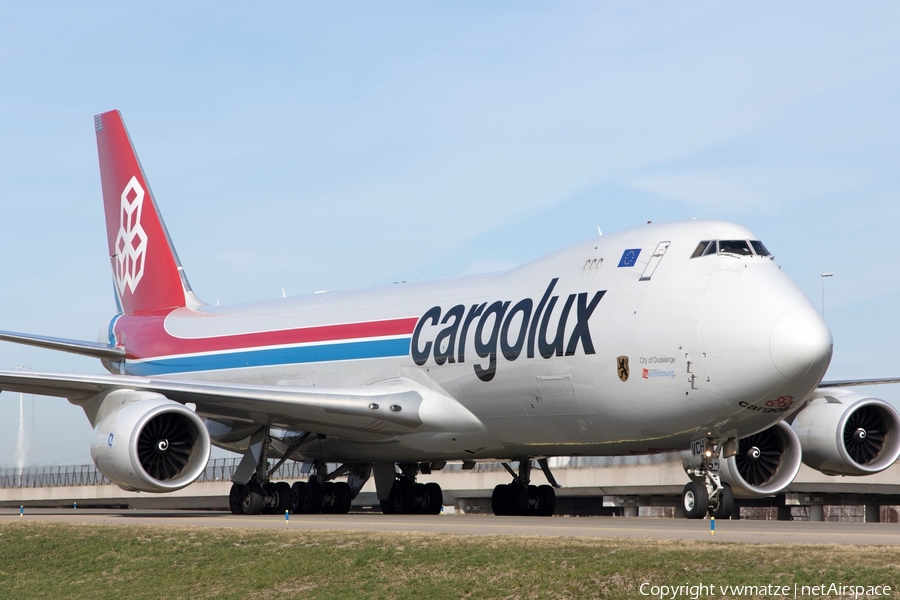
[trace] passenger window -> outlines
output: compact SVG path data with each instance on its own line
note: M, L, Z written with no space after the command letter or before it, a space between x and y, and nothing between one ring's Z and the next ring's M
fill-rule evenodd
M701 241L691 256L691 258L696 258L702 256L707 248L711 242L709 241Z
M719 248L719 253L734 254L746 256L751 255L750 247L747 241L743 240L723 240L718 242Z
M761 241L750 241L751 246L752 246L755 253L760 256L765 257L773 256L766 248Z

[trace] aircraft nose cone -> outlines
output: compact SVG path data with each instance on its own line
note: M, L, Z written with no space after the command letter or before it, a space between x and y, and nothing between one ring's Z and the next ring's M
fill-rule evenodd
M832 356L833 342L830 330L817 311L809 307L800 306L787 311L776 321L771 333L769 346L772 359L779 372L786 377L795 381L804 381L824 375Z

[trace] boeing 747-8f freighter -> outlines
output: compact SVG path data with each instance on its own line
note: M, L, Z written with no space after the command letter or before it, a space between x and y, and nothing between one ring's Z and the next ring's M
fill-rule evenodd
M702 220L646 225L585 241L501 273L319 294L234 306L206 306L192 291L118 110L94 117L110 256L118 309L97 343L0 331L0 339L97 357L111 374L99 376L22 371L0 371L0 389L66 398L83 409L94 428L91 455L102 474L126 490L167 493L187 486L204 471L212 444L244 455L234 475L230 502L233 512L343 512L372 475L385 513L439 513L443 499L439 485L418 480L450 461L501 461L510 473L511 483L494 488L494 514L552 515L556 503L548 457L681 451L689 481L682 492L687 517L730 516L735 497L776 494L793 480L802 462L827 474L864 475L887 469L900 455L900 416L890 404L842 388L891 380L821 382L832 355L832 338L826 323L754 233L735 223ZM290 485L269 478L283 460L306 461L310 479ZM538 467L550 485L531 484Z

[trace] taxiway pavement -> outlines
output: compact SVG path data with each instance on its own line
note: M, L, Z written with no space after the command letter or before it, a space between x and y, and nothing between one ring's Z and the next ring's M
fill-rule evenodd
M21 518L18 510L1 509L0 521L24 521L200 527L389 532L411 532L490 536L548 536L602 538L630 538L727 542L862 545L900 545L900 524L874 523L729 520L717 520L715 535L711 535L709 520L696 521L681 519L602 517L500 517L480 515L442 515L438 516L365 514L327 515L291 515L288 522L283 515L236 516L226 512L161 510L157 511L77 509L28 509Z

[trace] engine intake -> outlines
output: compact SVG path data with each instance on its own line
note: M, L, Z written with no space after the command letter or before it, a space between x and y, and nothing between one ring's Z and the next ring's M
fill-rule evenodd
M782 421L765 430L740 439L737 454L720 462L720 477L732 486L735 496L747 498L762 497L778 493L789 485L797 475L800 467L802 450L796 434L786 422Z
M208 461L211 447L210 438L203 421L190 409L159 394L123 390L107 400L114 404L117 400L122 404L109 412L97 423L91 449L92 457L99 470L109 479L124 489L151 492L171 492L187 486L201 475Z
M794 419L792 427L799 437L803 451L803 462L810 467L830 475L867 475L879 472L891 466L900 455L900 416L892 406L883 400L863 396L854 392L828 389L818 394Z

